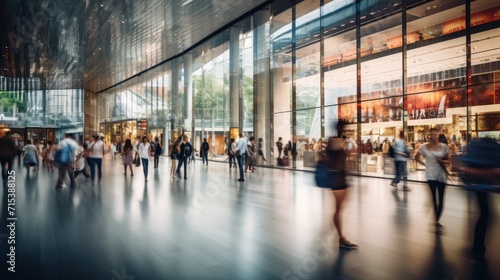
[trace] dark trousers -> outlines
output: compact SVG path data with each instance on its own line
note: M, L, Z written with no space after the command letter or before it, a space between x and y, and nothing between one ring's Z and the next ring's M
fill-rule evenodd
M183 156L179 156L178 161L178 165L176 173L180 176L178 177L182 176L180 174L180 169L183 164L184 166L184 177L186 180L187 176L186 169L187 163L187 159L188 157Z
M207 166L208 164L208 152L204 151L205 152L201 152L201 156L204 164L206 161Z
M159 159L160 155L156 155L155 153L154 158L154 168L158 168L159 163Z
M86 168L85 168L81 170L78 170L74 171L74 178L76 179L80 173L83 173L85 177L88 177L86 178L90 177L90 173L89 175L88 172L87 173Z
M485 192L476 191L477 198L478 204L480 211L480 215L475 228L474 240L473 249L473 253L480 256L484 255L486 249L485 244L485 240L488 223L489 211L488 201L489 199L489 194Z
M143 171L144 173L146 179L148 175L148 167L149 159L147 158L141 158L143 169Z
M395 167L395 177L392 182L392 183L396 183L396 184L400 182L402 177L406 175L407 164L406 160L402 161L396 160L394 161Z
M236 159L234 155L229 155L229 168L233 168L231 167L236 166Z
M96 164L97 166L97 170L99 174L98 177L99 181L102 177L102 158L89 158L89 162L91 173L91 179L93 180L95 179L96 171Z
M7 181L8 175L12 170L13 164L13 158L1 158L0 160L2 167L2 177L4 181Z
M238 155L236 156L238 161L239 172L240 174L240 178L244 179L244 167L243 167L245 160L245 156L243 153L242 155Z
M71 186L75 186L75 176L73 166L73 162L68 162L70 163L62 164L58 164L58 180L56 185L57 187L61 187L64 181L67 172L70 178Z
M433 180L429 180L428 183L431 191L434 208L435 212L436 222L438 222L442 213L444 206L444 201L445 183L443 182ZM435 196L439 196L438 198Z

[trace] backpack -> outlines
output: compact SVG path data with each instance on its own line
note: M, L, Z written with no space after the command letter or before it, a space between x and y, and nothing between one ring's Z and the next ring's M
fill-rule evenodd
M70 162L71 162L71 147L68 142L67 144L66 142L66 146L62 149L57 150L55 156L55 162L59 163L60 164L66 164Z
M208 142L203 142L202 145L202 151L207 152L208 152L209 148Z
M185 143L184 152L184 153L186 157L190 157L192 153L192 147L190 143L189 142Z
M155 147L156 155L161 155L163 152L163 150L160 144L158 142L158 145L155 144L156 148Z

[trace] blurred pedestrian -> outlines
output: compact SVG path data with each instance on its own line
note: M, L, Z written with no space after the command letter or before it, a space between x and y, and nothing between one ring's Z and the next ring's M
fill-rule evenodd
M444 206L444 202L445 186L447 182L448 174L446 167L448 163L449 157L448 145L439 142L439 134L437 128L430 128L430 142L420 146L415 156L415 160L426 167L425 174L429 186L431 191L433 205L434 207L436 228L441 230L442 226L439 222ZM421 159L422 155L426 160L425 164Z
M342 137L339 137L344 133L344 128L347 123L345 120L339 119L336 125L338 136L336 137L329 137L326 151L328 158L329 165L331 170L335 170L335 178L332 178L332 188L334 196L336 202L334 215L333 217L333 221L339 236L339 248L356 249L358 246L345 238L341 221L341 213L344 200L346 196L348 186L346 180L346 164L348 153L346 149L346 143Z

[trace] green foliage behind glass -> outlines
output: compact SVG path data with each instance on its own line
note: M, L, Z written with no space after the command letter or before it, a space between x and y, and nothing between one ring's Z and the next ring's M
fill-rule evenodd
M24 110L24 102L15 98L14 99L15 93L16 92L10 91L0 91L0 107L3 108L4 113L5 112L12 112L14 104L18 105L17 106L17 112L23 112Z

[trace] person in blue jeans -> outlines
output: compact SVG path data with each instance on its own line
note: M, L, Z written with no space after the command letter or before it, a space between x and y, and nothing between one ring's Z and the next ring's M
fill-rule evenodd
M145 181L148 181L147 177L148 175L148 167L150 151L151 146L146 135L142 137L142 142L139 144L138 149L138 153L140 157L142 162L143 170L145 177Z
M188 142L189 137L186 135L183 136L183 141L180 146L180 152L178 156L178 165L176 174L181 178L180 171L181 166L184 165L184 179L187 179L187 173L186 169L188 158L191 156L192 152L192 147L191 143Z
M395 176L390 185L395 188L399 187L396 185L400 182L402 177L406 177L407 163L407 158L409 154L404 139L404 132L400 131L399 135L399 139L396 141L394 149ZM410 189L405 185L403 188L404 191L409 191Z
M238 165L239 169L240 177L237 181L245 181L244 176L244 170L243 166L245 162L245 156L247 149L247 138L242 135L244 134L240 132L239 135L238 145L236 156L238 161Z

